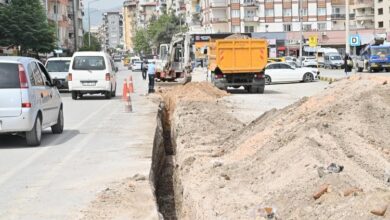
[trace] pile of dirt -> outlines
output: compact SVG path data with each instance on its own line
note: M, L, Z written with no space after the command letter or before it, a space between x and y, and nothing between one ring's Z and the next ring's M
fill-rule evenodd
M186 98L182 90L176 90L176 97L171 126L177 144L175 159L175 196L178 219L256 219L267 218L290 219L373 219L390 205L390 78L359 75L333 84L324 92L316 96L304 99L281 110L272 110L245 127L228 113L229 110L219 99L205 103L192 98ZM390 209L383 215L390 218ZM172 101L167 96L166 101Z

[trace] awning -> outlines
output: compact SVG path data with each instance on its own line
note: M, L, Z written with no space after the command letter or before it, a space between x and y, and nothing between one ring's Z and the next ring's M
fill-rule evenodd
M279 46L278 49L278 51L285 51L286 49L287 48L283 46Z

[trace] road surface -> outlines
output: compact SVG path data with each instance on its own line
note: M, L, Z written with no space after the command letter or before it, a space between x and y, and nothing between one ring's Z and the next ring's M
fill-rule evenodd
M81 217L81 210L85 209L98 193L112 183L137 174L148 175L150 167L156 117L158 103L152 101L144 96L147 86L146 81L142 80L139 72L132 73L119 65L117 95L121 95L123 79L131 74L134 76L136 94L133 95L133 103L134 113L124 113L124 104L119 97L108 100L98 96L87 96L81 100L72 100L69 93L62 93L64 106L65 120L65 132L60 135L53 135L50 130L45 130L41 147L26 147L24 139L16 136L0 136L0 219L76 219Z

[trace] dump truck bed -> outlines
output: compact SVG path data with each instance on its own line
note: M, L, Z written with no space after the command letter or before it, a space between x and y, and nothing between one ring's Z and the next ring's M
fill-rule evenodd
M258 39L225 39L221 40L217 40L210 51L211 53L212 62L210 66L211 68L214 66L219 68L224 74L239 73L256 73L262 71L267 64L267 41Z

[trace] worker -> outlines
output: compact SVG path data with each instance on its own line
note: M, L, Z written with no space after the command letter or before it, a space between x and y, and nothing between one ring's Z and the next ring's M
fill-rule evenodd
M353 62L351 56L347 53L346 52L344 59L344 65L345 73L348 77L348 75L352 70L353 66Z
M148 64L147 72L149 80L149 91L147 92L151 93L154 93L155 74L156 72L155 61L153 61Z
M143 79L146 80L147 75L148 63L146 59L142 62L141 66L142 74Z

